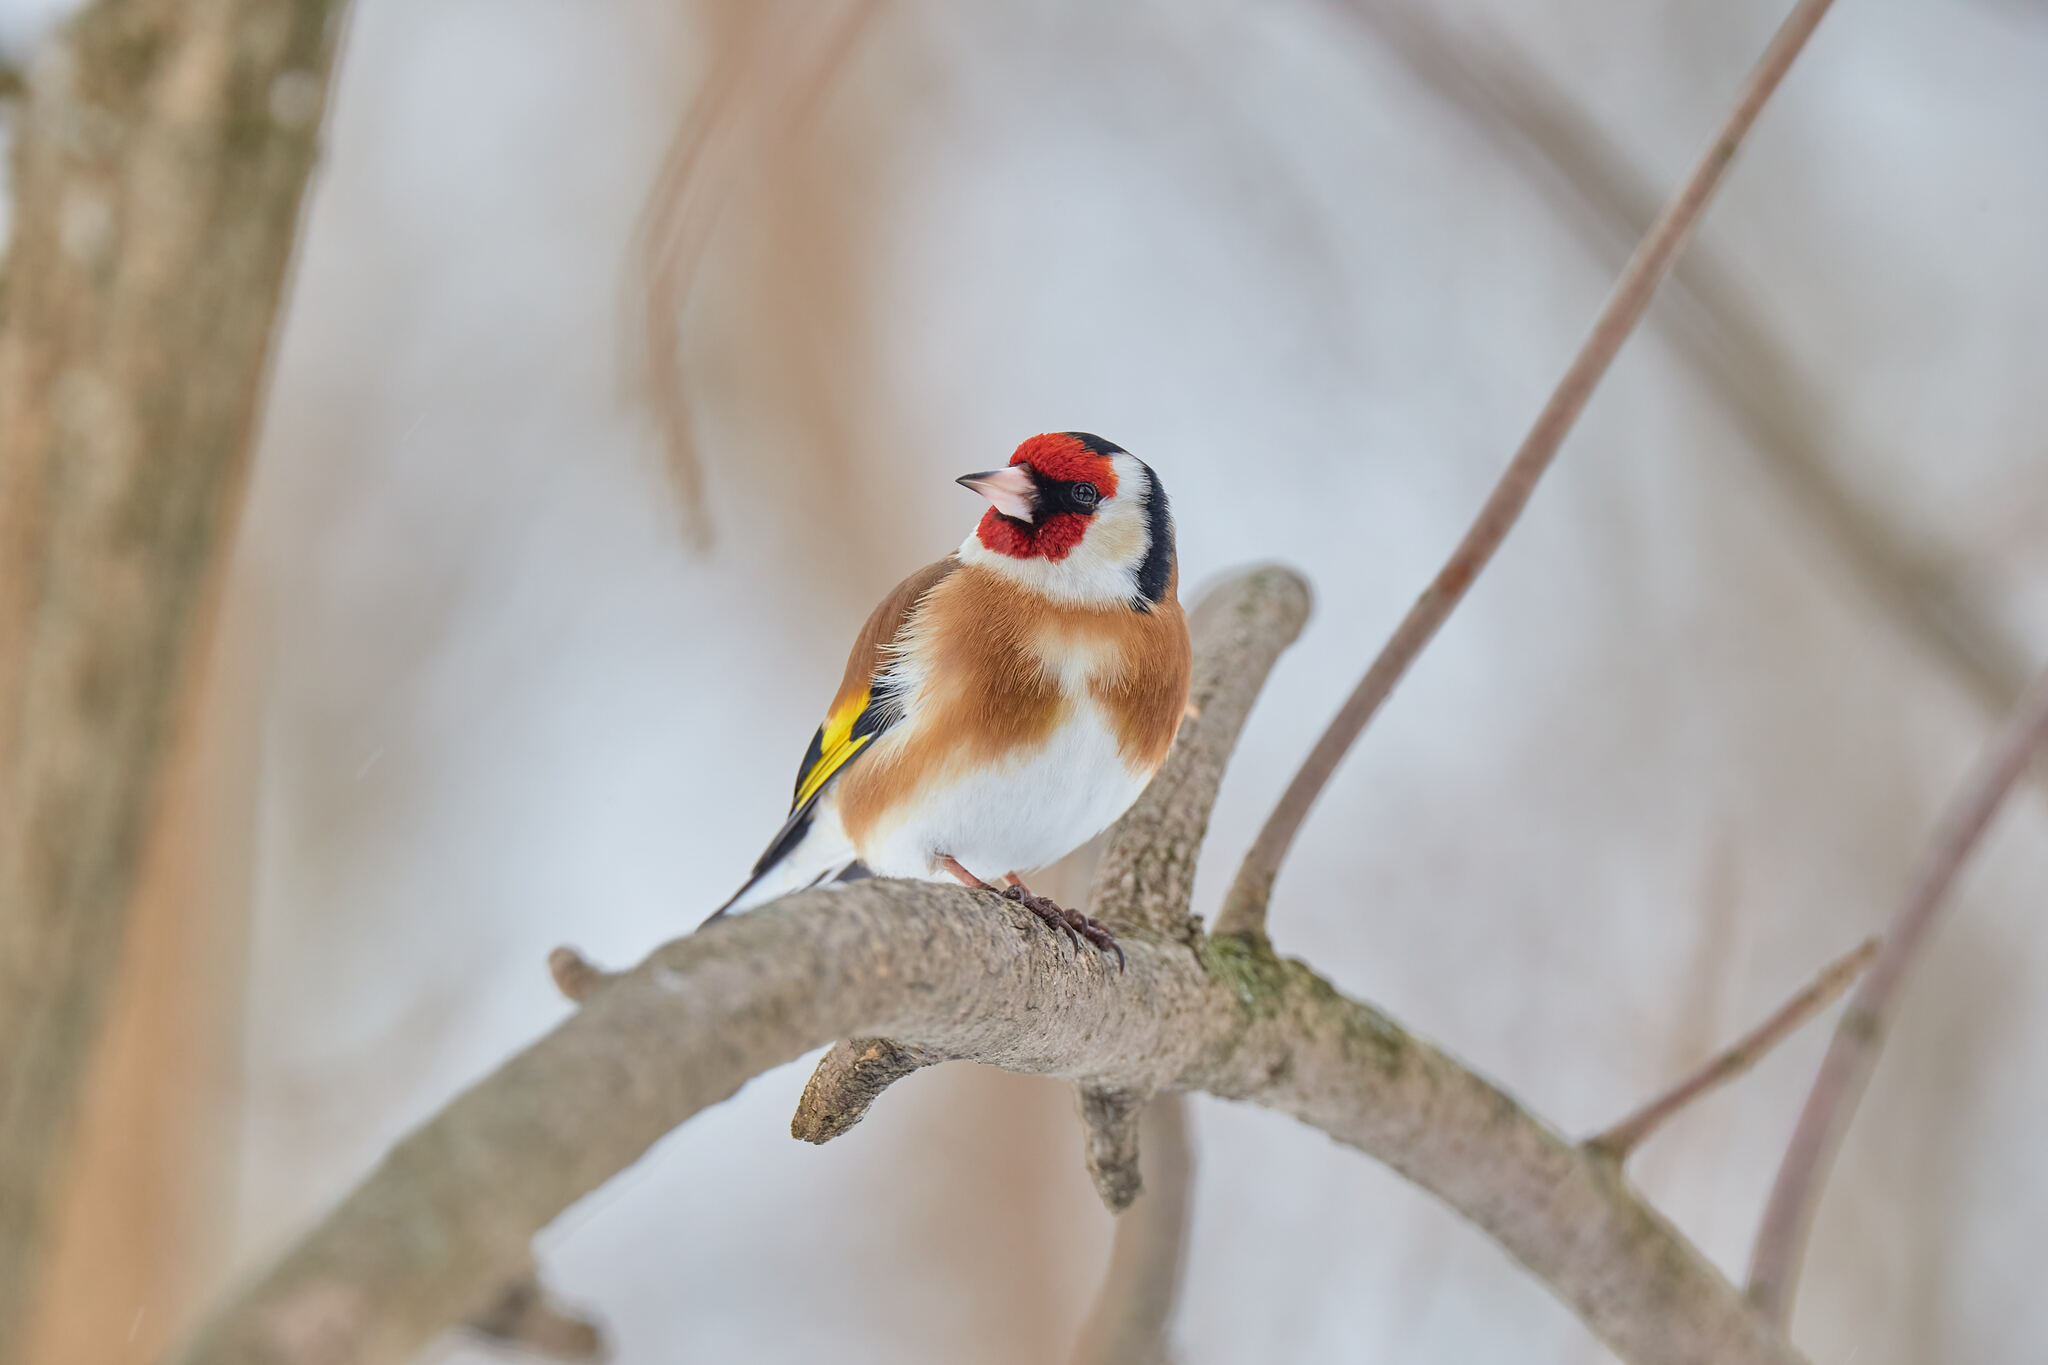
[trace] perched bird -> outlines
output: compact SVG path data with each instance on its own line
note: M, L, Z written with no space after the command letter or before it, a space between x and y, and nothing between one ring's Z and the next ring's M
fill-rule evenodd
M1174 532L1166 494L1153 470L1120 447L1090 433L1036 435L1018 447L1006 467L958 479L991 503L959 550L905 579L872 613L853 647L843 679L799 768L791 811L744 885L711 919L823 882L863 875L947 880L1003 892L1058 929L1123 955L1103 925L1027 890L1018 874L1052 863L1107 827L1130 807L1168 754L1187 706L1192 650L1177 590Z

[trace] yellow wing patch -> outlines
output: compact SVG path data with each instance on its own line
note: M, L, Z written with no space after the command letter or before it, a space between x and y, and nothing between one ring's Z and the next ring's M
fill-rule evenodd
M870 703L871 689L864 689L831 712L813 742L814 757L800 775L792 808L800 807L820 790L824 784L876 735L873 731L856 735L852 731Z

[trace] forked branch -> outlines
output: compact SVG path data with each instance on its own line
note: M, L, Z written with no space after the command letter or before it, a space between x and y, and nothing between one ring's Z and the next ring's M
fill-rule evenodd
M1459 545L1409 611L1296 774L1247 853L1216 923L1216 932L1249 937L1264 935L1266 909L1278 871L1310 810L1346 754L1421 651L1425 648L1503 543L1616 354L1641 317L1754 122L1828 8L1832 0L1799 0L1761 57L1712 144L1635 251L1586 340Z
M1907 972L1914 963L1959 872L2035 752L2048 744L2048 671L2036 680L1941 820L1919 862L1907 892L1884 937L1882 949L1847 1006L1800 1117L1768 1200L1750 1266L1749 1295L1761 1313L1780 1326L1788 1324L1799 1271L1822 1188L1845 1131L1867 1086Z
M1586 1141L1587 1148L1621 1162L1647 1137L1677 1113L1710 1092L1747 1073L1772 1050L1846 991L1877 954L1879 941L1873 937L1824 969L1822 973L1757 1027L1704 1064L1692 1074L1615 1125Z
M1642 1365L1792 1365L1798 1357L1711 1265L1600 1160L1558 1135L1498 1088L1368 1006L1347 999L1305 967L1243 940L1206 938L1187 925L1125 932L1127 973L1072 949L1021 908L997 896L924 883L868 881L789 898L667 945L587 998L572 1016L422 1126L270 1272L220 1308L179 1357L187 1365L321 1361L323 1365L396 1365L521 1273L531 1236L689 1117L768 1069L838 1037L888 1037L901 1046L1130 1093L1196 1089L1289 1114L1389 1164L1472 1220L1521 1261L1624 1358Z

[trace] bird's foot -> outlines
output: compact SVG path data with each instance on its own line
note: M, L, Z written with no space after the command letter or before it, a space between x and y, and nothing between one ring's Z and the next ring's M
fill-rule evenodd
M1018 903L1051 926L1066 933L1078 951L1081 940L1085 939L1100 950L1115 953L1121 973L1125 968L1125 955L1114 935L1105 925L1082 912L1063 907L1048 898L1031 893L1021 882L1013 882L1003 893L1006 898Z

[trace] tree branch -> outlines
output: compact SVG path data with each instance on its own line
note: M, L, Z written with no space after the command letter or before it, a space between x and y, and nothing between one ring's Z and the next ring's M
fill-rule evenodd
M1846 1130L1867 1087L1905 977L1923 946L1952 884L2035 751L2048 743L2048 671L2038 678L1942 818L1921 858L1904 899L1885 935L1881 951L1846 1008L1810 1093L1773 1186L1752 1255L1748 1293L1760 1312L1781 1327L1789 1322L1800 1267L1823 1185Z
M880 1085L926 1057L957 1058L1068 1079L1088 1090L1137 1094L1193 1088L1287 1113L1389 1164L1469 1217L1542 1279L1623 1357L1644 1365L1791 1365L1799 1358L1688 1243L1631 1193L1611 1164L1574 1147L1487 1081L1257 941L1205 937L1188 925L1125 930L1127 972L1070 946L1028 912L997 895L929 884L869 880L790 897L662 947L399 1144L368 1179L264 1277L222 1306L181 1353L185 1365L397 1365L523 1270L532 1235L686 1119L768 1069L835 1038L890 1039L909 1056L892 1060L843 1043L807 1091L837 1087L824 1119L863 1112ZM1307 598L1282 570L1236 579L1228 592L1268 604L1256 620L1228 610L1213 618L1242 628L1204 631L1203 675L1216 677L1208 726L1185 726L1180 743L1198 756L1223 739L1229 715L1296 629ZM1208 759L1169 764L1182 777L1146 794L1116 838L1165 823L1214 765ZM1193 864L1192 848L1148 866ZM1255 677L1212 668L1220 653Z
M1168 1330L1185 1264L1193 1165L1185 1094L1170 1092L1155 1097L1144 1109L1141 1122L1147 1178L1143 1197L1117 1221L1108 1270L1072 1356L1070 1365L1170 1365Z
M57 39L64 57L39 73L16 123L16 207L6 311L0 323L0 1362L20 1352L78 1088L122 945L150 809L234 525L249 460L275 315L286 279L343 5L333 0L219 0L205 5L101 3L84 10Z
M1620 347L1639 320L1755 120L1830 5L1831 0L1799 0L1756 65L1713 143L1638 247L1585 342L1452 556L1417 600L1308 756L1257 836L1230 889L1215 928L1220 935L1260 936L1275 877L1311 807L1356 739L1504 541Z
M1106 1207L1113 1213L1122 1214L1136 1200L1143 1186L1139 1166L1139 1119L1148 1099L1144 1093L1116 1086L1081 1085L1078 1092L1080 1116L1084 1130L1084 1159L1089 1175Z
M1746 1073L1780 1043L1845 992L1878 952L1879 941L1873 937L1824 969L1820 975L1752 1031L1714 1057L1688 1077L1617 1124L1586 1141L1587 1148L1617 1162L1624 1161L1639 1144L1667 1120L1699 1098Z
M924 883L864 881L837 890L802 893L665 946L399 1144L372 1175L274 1269L215 1314L181 1358L189 1365L308 1360L315 1341L331 1365L401 1362L519 1269L531 1235L694 1113L731 1095L750 1078L836 1036L881 1036L1010 1069L1125 1090L1197 1089L1285 1112L1387 1163L1471 1218L1542 1279L1624 1358L1642 1365L1784 1365L1798 1358L1685 1240L1635 1197L1611 1166L1561 1138L1502 1091L1369 1007L1347 1000L1305 967L1240 940L1127 935L1128 971L1120 975L999 896Z
M950 1059L929 1049L904 1046L883 1038L858 1038L837 1042L822 1060L806 1085L791 1124L791 1136L818 1145L843 1135L864 1118L874 1102L887 1087L920 1069Z

